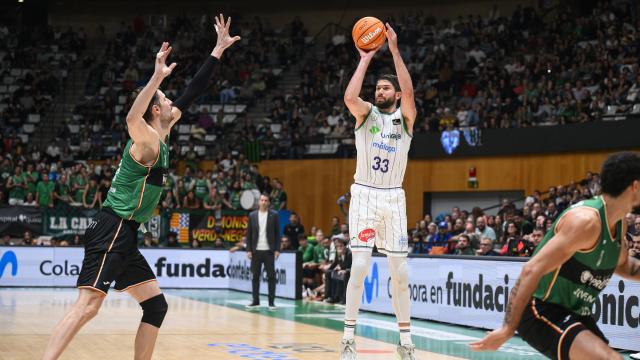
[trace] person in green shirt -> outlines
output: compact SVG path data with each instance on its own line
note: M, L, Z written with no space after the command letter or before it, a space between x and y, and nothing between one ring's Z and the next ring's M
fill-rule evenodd
M209 194L210 182L206 179L202 170L198 170L197 177L194 182L194 191L195 195L199 200L204 201L208 194Z
M234 182L230 192L229 193L229 200L230 208L233 209L239 209L241 208L240 204L241 190L240 183L241 182L238 181Z
M470 243L470 239L468 235L466 234L461 234L456 238L458 238L458 242L456 246L456 248L454 252L454 255L475 255L475 253L471 247Z
M556 219L528 262L524 264L515 284L511 288L502 326L488 333L483 339L470 344L471 349L477 351L495 351L517 332L523 340L548 358L561 359L622 359L621 355L609 346L607 338L599 328L593 313L602 292L614 274L632 281L640 281L640 260L629 256L625 236L627 229L624 219L627 213L637 213L640 208L640 155L635 152L620 152L609 156L604 162L601 172L602 195L578 202L567 209Z
M29 163L25 172L25 178L27 182L27 193L29 193L36 194L37 188L36 188L38 183L41 179L40 178L40 173L34 169L34 168L33 164Z
M16 166L13 176L9 177L8 181L6 186L9 191L9 205L22 205L26 196L27 184L25 175L22 171L21 166Z
M57 183L56 184L55 189L53 194L54 202L59 200L60 201L69 204L74 200L71 197L71 188L69 182L68 176L64 173L62 173Z
M270 194L271 204L272 209L277 211L286 209L287 205L287 197L286 192L283 191L282 187L282 183L277 179L273 179L273 188Z
M43 208L46 207L52 208L54 204L53 197L53 193L55 189L55 183L49 180L49 176L44 171L41 176L42 180L37 184L36 197L36 205Z
M77 172L71 177L71 188L73 196L74 203L82 204L87 184L86 175L85 177L84 170L80 163L77 168Z
M209 210L213 212L216 219L221 219L221 214L222 206L224 205L230 208L230 204L218 193L216 187L212 186L209 191L209 196L205 197L203 205L205 209Z
M153 58L154 70L146 85L131 96L133 101L126 116L127 130L130 138L122 150L122 156L103 207L89 224L85 232L85 249L83 263L77 282L79 290L78 299L52 333L42 358L55 359L59 357L77 332L96 315L115 280L115 290L126 291L142 307L142 317L135 337L134 358L152 359L153 349L161 326L168 310L168 304L156 280L156 275L137 247L137 233L141 225L151 218L160 200L164 177L170 165L168 140L171 129L193 102L205 92L224 50L241 38L229 35L230 19L216 18L217 44L199 70L192 78L183 94L173 102L159 88L164 79L171 74L177 63L167 65L166 61L172 49L166 41Z
M174 190L174 197L178 205L178 207L181 207L184 200L188 192L183 179L179 179L176 184L176 186Z
M341 228L339 217L335 216L333 218L332 216L331 233L332 236L337 235L342 233Z
M317 264L313 263L314 255L314 246L308 243L306 236L302 233L298 238L299 246L297 250L302 256L303 260L302 270L303 268L303 285L309 288L313 288L316 280L317 268Z
M100 198L100 191L97 179L95 176L92 176L89 182L85 187L83 194L83 206L86 208L93 208L102 206L102 202Z
M242 188L244 190L248 190L257 189L257 185L253 181L251 175L247 174L246 174L243 179Z

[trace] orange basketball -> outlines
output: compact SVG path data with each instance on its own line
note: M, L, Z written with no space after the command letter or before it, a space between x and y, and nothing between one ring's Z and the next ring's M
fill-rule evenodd
M352 38L358 48L367 51L375 49L382 45L386 41L385 28L384 24L378 19L374 17L364 17L356 22L352 30Z

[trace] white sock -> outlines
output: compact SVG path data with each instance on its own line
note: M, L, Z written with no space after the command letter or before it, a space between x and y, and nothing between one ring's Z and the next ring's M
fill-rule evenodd
M347 340L351 340L354 339L355 327L356 320L345 320L344 330L343 339Z
M410 328L410 326L399 326L400 340L400 344L403 345L408 345L412 344Z

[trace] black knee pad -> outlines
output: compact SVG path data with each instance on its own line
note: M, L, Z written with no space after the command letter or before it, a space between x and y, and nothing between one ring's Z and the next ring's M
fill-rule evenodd
M147 323L156 327L160 328L168 309L168 305L163 294L159 294L140 303L143 310L143 314L141 322Z

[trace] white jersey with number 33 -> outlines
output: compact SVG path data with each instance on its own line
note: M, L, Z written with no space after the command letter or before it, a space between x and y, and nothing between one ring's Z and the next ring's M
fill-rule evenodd
M411 141L411 137L408 132L405 121L399 107L394 113L385 113L373 105L364 121L355 131L355 138L357 154L356 172L354 178L356 183L377 188L391 188L402 187Z

